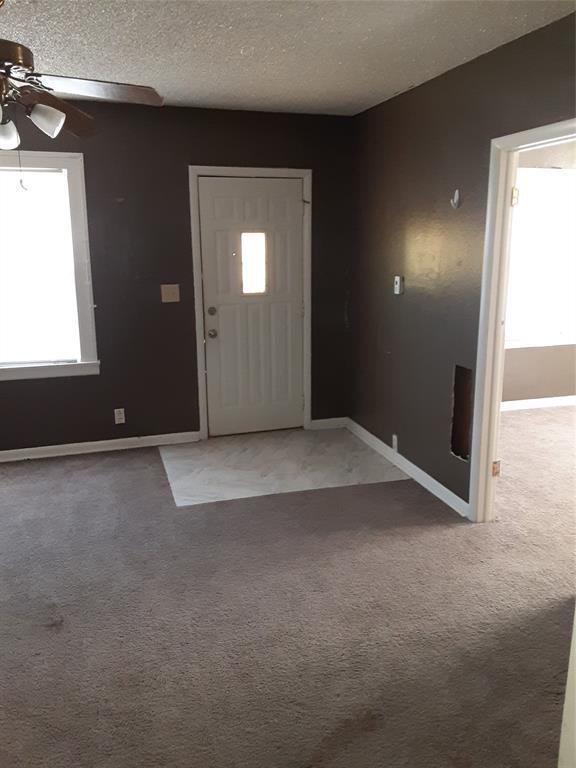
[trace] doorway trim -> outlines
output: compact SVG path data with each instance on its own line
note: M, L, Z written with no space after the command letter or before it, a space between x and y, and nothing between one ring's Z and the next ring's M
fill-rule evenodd
M202 274L199 193L199 177L272 178L303 179L303 298L304 306L303 329L303 383L304 405L303 426L306 430L311 428L311 248L312 226L312 170L308 169L220 166L194 166L189 166L189 180L193 270L196 337L196 349L198 384L199 427L200 440L208 438L207 371L205 348L204 305Z
M476 522L488 522L494 519L494 501L495 480L492 474L492 462L496 459L500 405L502 394L504 359L504 322L506 306L512 205L511 197L520 150L561 143L576 137L576 120L572 119L493 139L491 143L486 225L484 247L474 401L470 485L470 519Z

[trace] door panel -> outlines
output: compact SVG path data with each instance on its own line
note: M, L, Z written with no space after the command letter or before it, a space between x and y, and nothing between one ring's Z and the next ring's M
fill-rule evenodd
M206 340L208 410L209 433L215 435L303 426L303 224L302 179L225 178L200 177L199 184L201 238ZM263 235L242 238L242 233Z

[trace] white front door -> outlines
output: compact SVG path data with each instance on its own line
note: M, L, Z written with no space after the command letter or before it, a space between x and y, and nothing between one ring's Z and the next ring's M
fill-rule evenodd
M303 388L303 184L301 179L263 178L199 177L199 192L207 377L208 425L210 435L229 434L303 426L304 415Z

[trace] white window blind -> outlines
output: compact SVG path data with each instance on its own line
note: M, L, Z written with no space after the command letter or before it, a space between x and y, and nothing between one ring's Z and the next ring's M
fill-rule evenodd
M74 375L99 372L86 366L87 362L97 364L84 199L82 162L73 155L60 159L53 153L23 153L18 163L17 153L0 153L0 217L1 221L0 254L0 378L29 378L25 368L34 369L32 376Z
M4 222L0 251L0 362L4 364L67 361L79 361L81 356L74 272L74 264L66 171L1 170L0 175L0 208Z

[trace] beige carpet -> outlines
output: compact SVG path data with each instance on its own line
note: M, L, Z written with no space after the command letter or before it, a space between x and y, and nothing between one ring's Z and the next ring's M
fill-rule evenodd
M505 413L503 458L505 471L499 495L500 522L482 526L469 525L411 481L300 492L176 509L158 453L152 449L0 466L0 766L14 768L555 768L572 617L574 529L566 455L570 448L569 426L556 409L547 422L542 411L533 418L522 412ZM522 458L522 466L512 471L512 457Z

